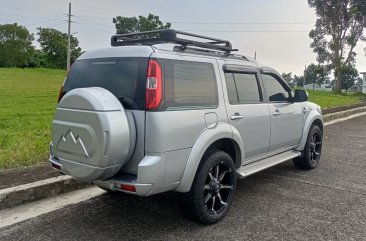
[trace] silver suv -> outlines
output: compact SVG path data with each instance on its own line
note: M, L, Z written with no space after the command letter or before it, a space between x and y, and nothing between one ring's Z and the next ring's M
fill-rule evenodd
M229 41L172 30L162 30L149 32L113 36L111 42L113 47L84 53L73 65L60 91L59 103L52 124L52 142L50 146L50 160L52 167L83 182L90 182L110 192L121 192L143 196L172 191L184 193L183 206L187 214L200 222L208 224L217 222L223 218L232 204L237 183L236 179L245 177L293 158L296 167L309 170L317 166L321 155L323 131L322 113L319 106L308 101L307 94L304 90L292 90L279 74L273 69L260 64L248 57L234 54Z

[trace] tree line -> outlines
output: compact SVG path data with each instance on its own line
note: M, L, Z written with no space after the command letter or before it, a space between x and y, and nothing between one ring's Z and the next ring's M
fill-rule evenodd
M67 34L52 28L45 28L39 27L36 34L40 49L38 49L32 44L36 37L25 27L14 23L12 24L0 24L0 67L35 67L58 68L66 69L67 62ZM146 17L142 16L136 17L126 17L118 16L112 19L112 20L115 25L117 34L121 34L162 29L166 29L171 27L170 23L163 23L157 15L150 14ZM79 41L76 37L71 35L70 47L71 57L71 64L81 55L82 51L79 45Z
M353 83L354 76L358 76L357 70L355 70L355 58L357 54L354 50L359 41L366 41L365 33L366 25L366 0L308 0L308 5L314 9L317 17L315 27L308 35L312 40L311 46L317 55L318 67L317 73L321 78L323 74L321 69L329 71L333 70L335 79L335 92L340 93L342 89L346 88Z
M38 28L37 36L38 36L37 40L41 49L37 49L33 44L35 37L33 33L30 33L26 27L14 23L12 24L4 24L0 25L0 67L35 67L58 68L66 68L67 48L67 34L55 29L49 28ZM77 38L71 35L71 61L73 62L82 52Z
M342 89L347 90L356 83L363 83L355 66L357 53L354 50L357 45L360 41L366 41L365 31L366 27L366 0L308 0L308 5L315 9L316 19L315 28L310 31L309 36L313 41L310 46L317 55L317 64L311 64L304 70L304 75L292 77L292 73L283 73L283 77L288 81L292 81L297 82L298 86L302 86L305 84L310 84L319 85L325 82L326 79L333 71L334 75L334 91L340 94Z
M317 64L311 64L305 71L304 76L295 76L296 80L305 84L312 83L318 84L324 82L325 78L334 72L335 92L340 93L342 89L348 89L358 77L358 73L355 68L356 56L355 48L359 41L366 41L365 31L366 27L366 0L308 0L308 5L315 9L316 17L316 21L315 28L309 32L309 37L313 40L310 46L317 55ZM55 29L49 28L38 28L37 36L41 49L37 49L31 44L35 37L26 28L15 23L0 25L0 67L41 67L66 68L66 63L67 35ZM171 28L170 22L164 23L156 15L150 14L147 16L129 17L117 16L112 19L116 29L116 34L121 34ZM71 36L71 63L83 52L76 37ZM288 79L292 76L285 73L284 77Z
M290 84L295 83L299 87L304 87L304 85L308 85L319 86L325 83L327 79L331 74L331 69L327 66L312 63L308 66L306 68L303 75L296 75L292 76L292 73L282 73L282 77ZM351 88L355 83L362 84L363 80L359 75L358 70L353 66L342 66L338 71L340 72L341 88L347 91L347 90Z

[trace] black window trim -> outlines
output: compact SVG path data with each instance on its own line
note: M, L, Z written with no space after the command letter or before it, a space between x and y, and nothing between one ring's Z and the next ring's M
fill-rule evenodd
M228 99L230 105L237 105L258 104L262 104L265 102L261 84L260 83L259 74L258 69L255 68L250 66L244 66L228 64L224 64L226 65L223 65L223 69L224 73L229 73L233 75L234 83L237 96L238 103L230 103L230 100ZM239 102L239 96L237 88L236 80L234 74L254 74L257 84L260 100L261 101L255 102ZM226 78L225 80L225 85L226 83ZM227 95L228 97L228 93L226 93Z
M223 67L223 71L226 73L243 73L254 74L252 73L258 74L258 69L255 68L250 66L245 66L229 64L224 64Z
M266 96L268 103L292 103L292 90L291 88L283 78L276 72L269 68L261 68L260 71L261 75L268 75L272 77L277 80L284 89L288 92L289 96L289 100L287 101L270 101L269 98L268 94L266 90L265 91ZM263 85L265 85L264 83L264 81L262 77ZM265 88L265 86L264 86L264 90Z

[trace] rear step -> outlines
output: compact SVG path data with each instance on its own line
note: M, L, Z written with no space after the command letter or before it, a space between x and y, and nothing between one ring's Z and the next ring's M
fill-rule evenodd
M292 159L301 155L301 152L295 151L288 151L283 153L263 159L259 161L254 162L241 167L241 168L237 169L237 172L238 178L244 178L258 172L276 165L286 161Z

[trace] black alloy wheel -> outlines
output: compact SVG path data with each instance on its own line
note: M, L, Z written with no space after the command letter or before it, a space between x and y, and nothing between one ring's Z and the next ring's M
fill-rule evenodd
M227 166L223 163L220 163L215 166L211 168L211 169L208 173L206 184L203 189L204 197L204 204L207 212L211 213L213 215L220 214L227 206L232 193L233 187L233 183L231 175L233 175L233 170Z
M237 179L236 178L236 169L233 160L229 154L221 150L214 150L205 154L197 170L196 175L190 190L185 196L182 207L186 215L204 224L212 224L221 220L227 213L232 203L235 192Z
M303 151L302 156L295 158L294 161L295 166L301 169L307 170L311 170L315 168L316 168L319 163L321 156L323 140L322 141L323 135L322 131L320 127L316 125L313 125L310 129L305 147Z

